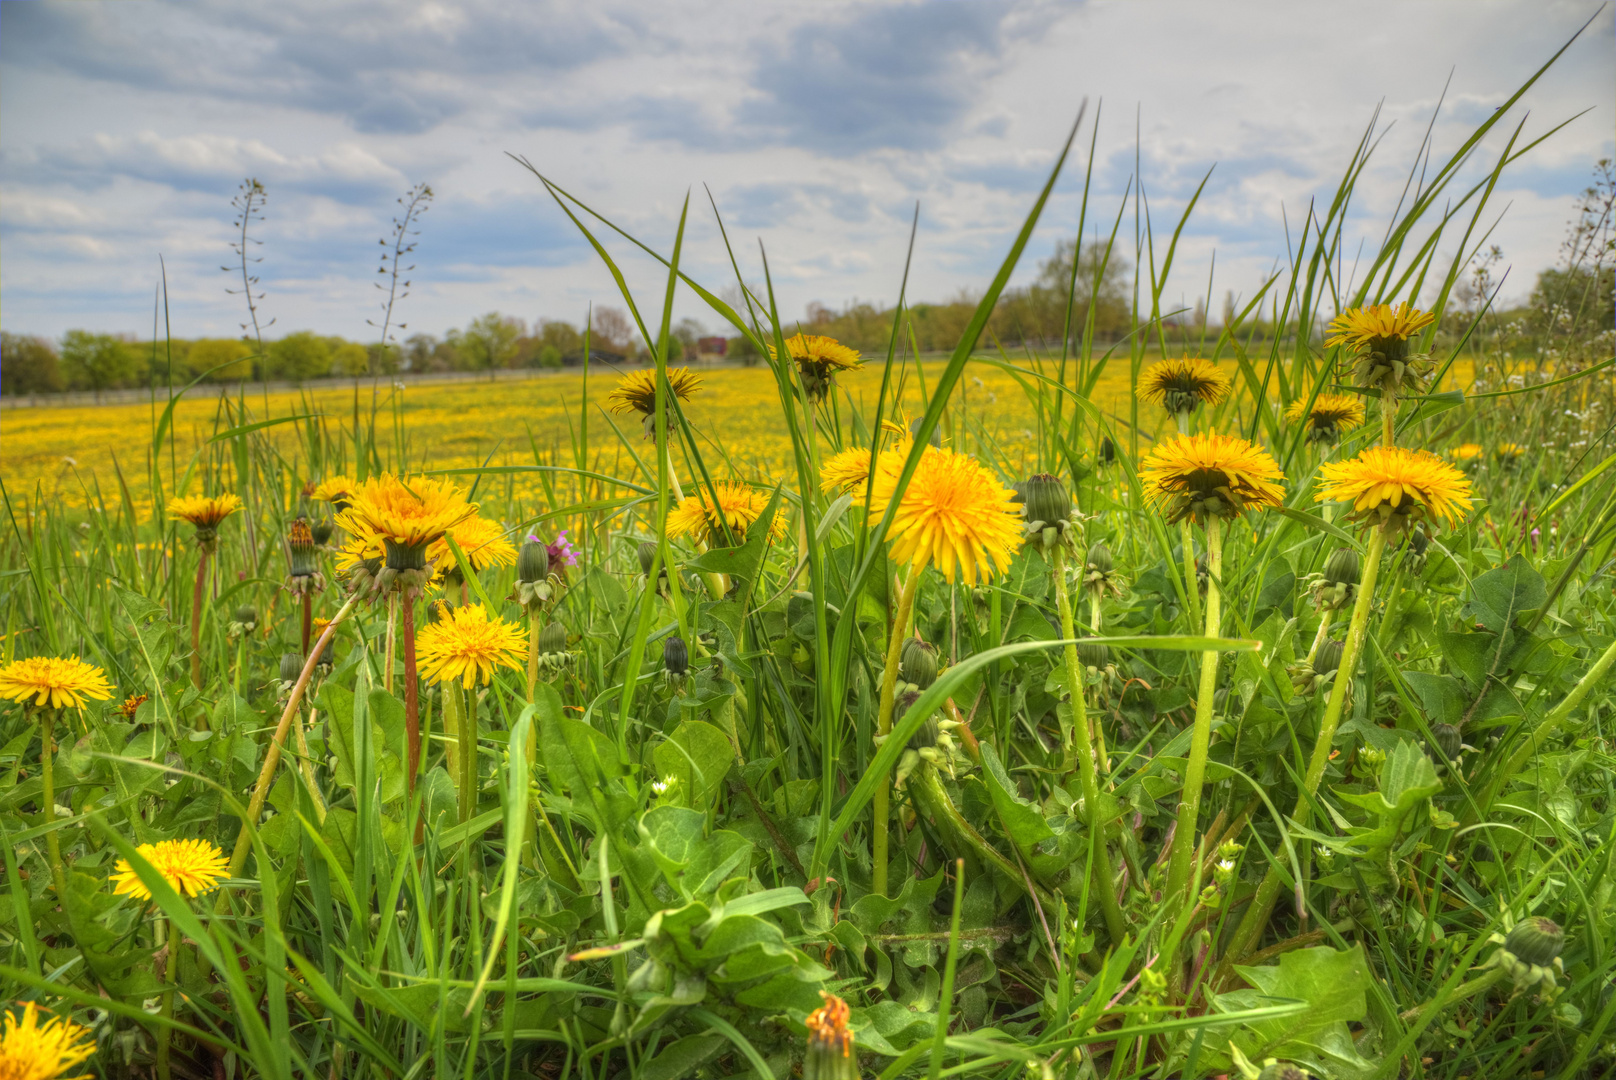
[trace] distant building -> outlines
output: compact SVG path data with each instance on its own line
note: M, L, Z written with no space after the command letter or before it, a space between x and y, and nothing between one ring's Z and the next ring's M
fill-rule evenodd
M705 356L722 357L726 355L728 343L726 338L720 336L699 338L696 343L696 351L698 355Z

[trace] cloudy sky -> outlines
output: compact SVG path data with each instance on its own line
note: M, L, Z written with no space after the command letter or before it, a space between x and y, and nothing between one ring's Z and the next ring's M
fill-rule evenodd
M750 281L761 280L758 240L765 245L784 314L800 317L808 304L895 300L914 204L921 210L910 296L938 300L981 289L993 275L1085 98L1084 130L1018 279L1076 228L1089 140L1099 116L1089 222L1110 221L1137 170L1159 235L1169 232L1206 171L1212 176L1186 227L1166 295L1189 304L1205 292L1215 251L1214 311L1227 289L1247 296L1280 259L1312 199L1328 199L1378 107L1380 142L1359 186L1346 238L1347 256L1378 246L1435 108L1433 171L1599 8L1588 0L1401 2L832 2L781 4L726 0L564 3L42 2L0 2L0 326L54 337L71 327L149 333L162 256L175 336L233 335L245 315L230 287L232 196L249 175L269 192L264 221L254 229L271 334L303 327L363 340L376 310L375 255L405 189L426 181L437 195L421 226L412 294L400 307L410 330L441 333L487 311L580 322L590 303L620 305L609 272L515 154L658 250L670 250L681 202L692 195L684 265L713 289L734 281L705 192L712 191ZM1616 63L1608 6L1473 155L1465 175L1485 176L1519 119L1526 139L1591 109L1507 171L1485 219L1513 270L1505 295L1522 296L1556 250L1596 159L1612 156ZM661 308L662 280L653 262L610 240L649 319ZM686 294L676 313L718 324Z

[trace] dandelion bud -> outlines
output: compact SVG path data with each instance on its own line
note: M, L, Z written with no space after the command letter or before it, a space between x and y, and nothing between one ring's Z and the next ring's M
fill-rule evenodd
M1336 672L1340 666L1343 652L1343 642L1339 640L1328 640L1320 648L1312 666L1314 672L1318 675L1326 675Z
M1440 758L1449 761L1456 761L1462 749L1462 736L1459 728L1451 724L1439 723L1431 727L1431 747L1439 752Z
M1109 647L1105 643L1088 639L1079 641L1077 648L1081 662L1086 668L1103 669L1111 663L1111 653Z
M1516 924L1506 937L1504 945L1506 950L1525 963L1541 967L1551 964L1560 954L1564 944L1564 930L1550 919L1542 917L1530 917Z
M281 682L289 684L296 683L301 674L304 662L302 655L298 653L286 653L281 656L279 663L279 677Z
M936 647L913 636L905 642L902 649L899 668L899 676L906 682L923 689L928 688L936 681L938 670L938 656Z
M557 654L567 652L568 634L566 626L558 621L551 621L541 629L539 639L539 651L544 654Z
M687 673L689 668L689 658L687 646L683 639L675 635L668 638L664 643L663 656L664 669L667 674L676 677L681 677Z
M1114 561L1112 553L1107 545L1103 542L1095 542L1089 549L1086 556L1086 567L1089 571L1096 572L1103 575L1111 573L1114 568Z
M1059 478L1047 473L1034 475L1027 480L1023 489L1025 496L1026 516L1028 521L1039 521L1047 525L1070 521L1072 509L1071 497L1065 485Z
M234 622L241 624L244 629L249 631L257 625L258 619L258 614L252 605L244 605L237 608L234 614Z
M547 549L544 544L528 539L520 547L517 562L517 579L527 583L543 581L549 574L549 561Z
M803 1080L858 1080L859 1070L854 1051L854 1037L846 1025L851 1011L842 999L822 991L823 1007L811 1013L805 1022L808 1029L807 1047L802 1072Z
M307 577L315 574L315 543L310 526L306 518L298 517L292 521L288 533L288 543L290 574L292 578Z
M329 519L321 518L312 522L310 527L314 542L322 547L328 543L333 533L333 524Z
M1326 582L1332 585L1340 585L1355 586L1359 584L1361 571L1360 557L1354 549L1343 547L1335 550L1326 561L1323 573Z
M638 558L642 573L649 575L653 566L658 547L653 541L642 541L638 547Z
M436 598L426 604L426 616L429 624L437 624L449 621L453 613L455 605L449 600L444 598Z
M1114 463L1116 458L1116 448L1112 439L1108 437L1103 437L1099 445L1097 457L1100 465L1109 465Z

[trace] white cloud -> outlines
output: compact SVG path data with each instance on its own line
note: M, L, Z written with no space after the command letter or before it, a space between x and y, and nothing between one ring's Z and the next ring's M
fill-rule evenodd
M684 266L715 288L733 278L701 185L711 185L749 280L762 276L755 239L763 237L785 315L810 302L895 298L914 202L922 208L910 296L941 299L986 284L1008 245L1084 97L1100 124L1087 229L1109 230L1139 158L1155 230L1169 231L1208 169L1213 173L1187 225L1167 295L1202 293L1216 251L1215 310L1226 287L1248 295L1294 241L1311 200L1328 200L1377 106L1382 140L1358 183L1343 256L1378 245L1451 71L1447 97L1433 129L1432 171L1596 9L1570 0L1493 0L1456 10L1451 3L1021 3L890 2L779 7L764 20L743 0L589 5L362 3L0 5L0 232L7 250L0 277L6 327L30 332L147 327L157 253L167 258L177 333L232 333L240 317L217 268L229 260L229 200L243 176L257 175L271 191L260 266L278 326L364 335L375 246L407 185L427 179L438 196L425 220L407 322L438 332L490 309L578 320L589 303L618 303L610 276L532 176L504 156L509 149L659 250L669 249L682 203L692 193ZM1585 107L1596 109L1513 165L1484 220L1512 204L1492 238L1515 266L1509 289L1519 296L1554 258L1565 221L1595 159L1610 155L1616 68L1608 9L1468 161L1455 194L1490 170L1520 115L1529 140ZM1086 125L1020 277L1075 227L1090 130ZM659 304L664 270L600 228L648 308ZM1132 255L1132 204L1119 232Z

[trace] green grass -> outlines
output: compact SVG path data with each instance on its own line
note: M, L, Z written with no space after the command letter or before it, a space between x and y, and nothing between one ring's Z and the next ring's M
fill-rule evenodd
M1571 380L1501 396L1434 395L1403 406L1397 441L1441 453L1473 441L1476 506L1459 526L1388 547L1321 785L1303 785L1327 697L1292 680L1320 625L1308 582L1337 547L1366 548L1366 535L1314 502L1318 466L1374 443L1374 420L1333 448L1311 445L1266 403L1305 400L1339 381L1318 333L1255 334L1255 324L1313 328L1342 307L1436 293L1435 360L1522 348L1446 302L1484 232L1496 176L1528 147L1515 140L1486 182L1461 190L1457 167L1492 126L1510 122L1517 96L1417 184L1351 293L1335 276L1342 224L1373 138L1351 152L1335 198L1312 209L1286 266L1204 350L1236 374L1236 393L1194 424L1258 440L1286 471L1285 506L1230 525L1218 582L1187 581L1181 535L1143 500L1135 465L1160 421L1142 401L1108 413L1088 399L1107 367L1137 372L1165 342L1163 301L1183 220L1153 227L1142 199L1101 213L1139 275L1128 337L1105 348L1081 325L1058 355L1000 352L982 334L1054 188L1070 143L946 362L920 366L899 300L872 407L841 391L814 404L791 363L773 365L792 460L764 515L787 520L784 540L765 543L766 523L700 552L662 528L676 492L709 491L729 470L671 400L653 430L580 409L562 445L533 448L533 465L460 470L454 476L515 539L568 529L579 555L540 618L565 624L570 642L529 696L524 672L502 669L475 699L476 785L464 821L439 689L423 686L420 798L407 798L403 663L388 671L390 605L356 602L334 630L334 658L287 698L282 655L301 661L298 605L283 590L286 533L305 479L423 469L388 412L269 416L238 398L210 441L185 451L156 403L144 481L156 495L233 490L247 505L224 525L202 612L200 689L190 681L191 531L135 503L126 476L99 477L86 512L8 490L0 571L4 657L80 654L141 703L126 717L115 700L62 714L52 775L64 816L44 822L38 716L10 704L0 710L0 814L7 887L0 899L0 975L8 1000L36 999L92 1030L100 1075L150 1075L166 1040L173 1076L786 1078L803 1062L803 1021L829 991L850 1002L864 1076L1251 1077L1275 1056L1331 1077L1582 1077L1609 1070L1616 1045L1612 760L1616 462L1604 326L1554 327ZM1082 514L1077 555L1105 543L1124 589L1074 613L1083 638L1085 713L1104 742L1092 792L1075 757L1070 680L1049 562L1030 548L1001 577L974 589L926 572L915 591L912 630L939 648L942 673L877 741L885 654L899 597L883 519L817 488L827 456L874 440L902 388L919 386L926 404L907 471L934 430L993 469L1019 459L963 403L962 375L972 358L1010 370L1025 392L1037 468L1062 478ZM539 177L616 274L604 235L630 241L668 270L660 317L622 288L648 346L665 339L676 292L691 289L764 352L794 332L765 286L736 311L678 269L684 225L664 255ZM151 904L113 896L106 877L139 843L198 836L231 852L244 835L241 870L216 896L186 900L149 873ZM1205 651L1211 650L1211 730L1187 903L1163 892ZM1484 975L1495 935L1528 914L1553 918L1567 933L1553 999ZM508 567L469 574L466 596L526 629ZM885 894L875 891L873 808L896 770ZM1283 885L1272 915L1241 950L1235 931L1271 866ZM347 599L327 553L315 612L331 618ZM1223 623L1211 641L1193 615L1211 585L1222 595ZM67 894L56 895L43 840L54 827L67 860ZM662 648L675 634L689 645L690 673L666 676ZM260 815L247 812L260 772L278 752ZM1469 746L1454 760L1431 730L1447 723ZM605 455L634 465L619 478L598 471ZM517 493L517 478L542 484L541 505Z

